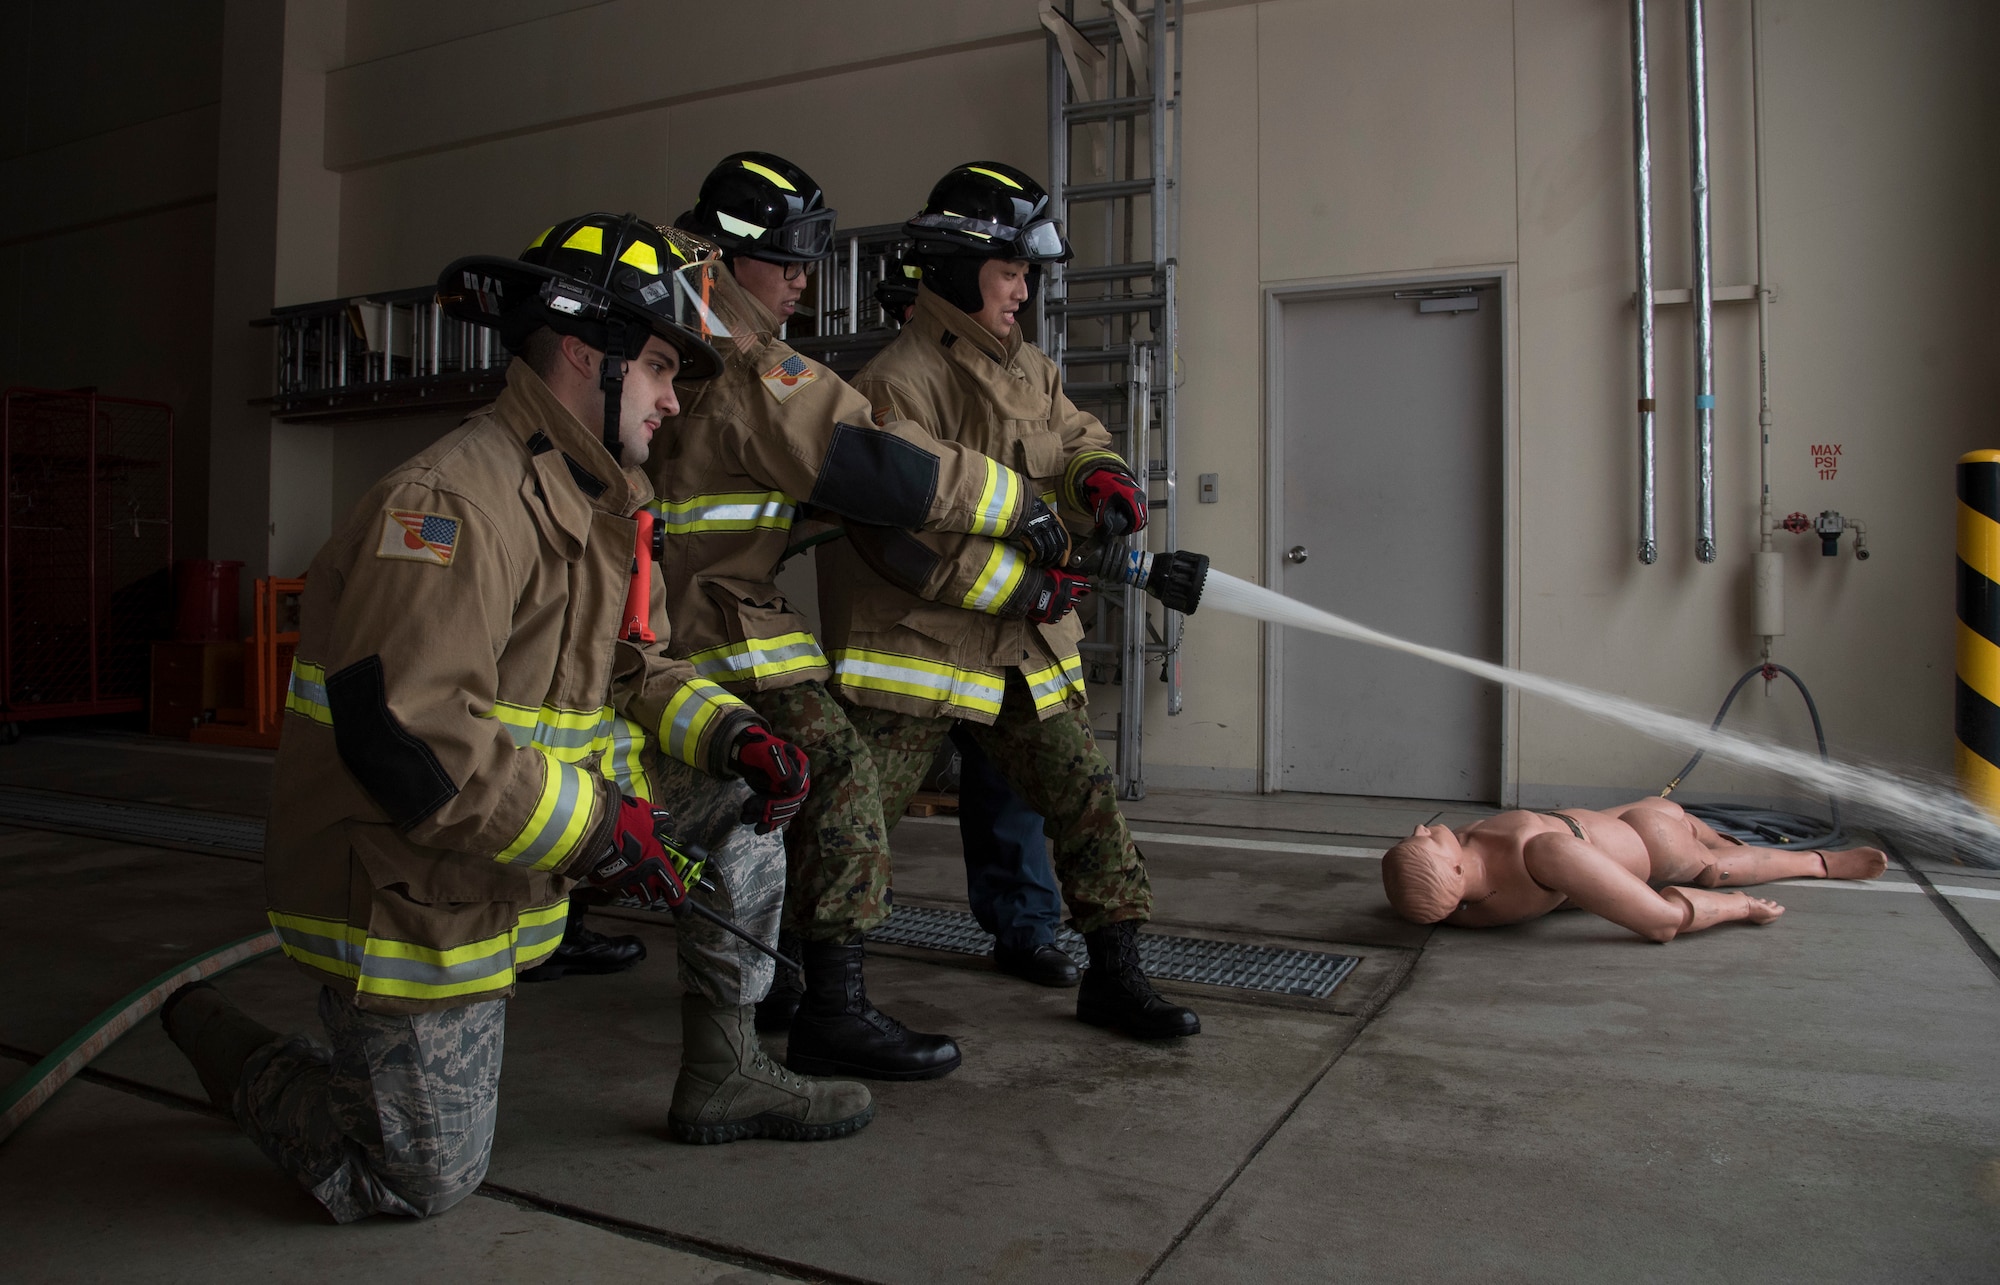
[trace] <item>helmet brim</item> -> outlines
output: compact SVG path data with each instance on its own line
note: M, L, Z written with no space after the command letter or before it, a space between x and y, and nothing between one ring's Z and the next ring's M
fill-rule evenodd
M541 285L554 280L574 281L569 275L542 266L499 256L469 256L453 261L439 274L438 299L446 314L458 320L502 331L504 320L521 308L534 308L544 316L546 325L558 326L541 301ZM677 380L700 380L714 377L724 369L721 354L692 329L612 297L615 318L640 325L673 347L681 362Z

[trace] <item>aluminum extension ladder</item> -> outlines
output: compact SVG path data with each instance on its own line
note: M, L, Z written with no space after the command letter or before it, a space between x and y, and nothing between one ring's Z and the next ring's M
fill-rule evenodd
M1076 253L1073 262L1049 269L1035 312L1040 345L1061 365L1069 398L1101 419L1136 475L1147 480L1153 518L1141 538L1154 550L1177 548L1175 279L1179 213L1182 0L1153 0L1152 9L1136 13L1121 0L1101 0L1103 16L1078 17L1078 0L1042 4L1041 21L1048 34L1050 193ZM1119 685L1115 767L1121 797L1144 797L1142 745L1147 675L1159 664L1169 716L1182 710L1180 648L1184 620L1133 587L1098 595L1082 650L1089 680Z

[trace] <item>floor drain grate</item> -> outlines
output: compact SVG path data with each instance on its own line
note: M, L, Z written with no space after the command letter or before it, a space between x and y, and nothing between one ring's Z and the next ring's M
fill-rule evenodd
M1139 938L1142 967L1153 978L1320 999L1330 994L1360 961L1357 957L1331 953L1143 932ZM970 912L900 905L887 923L868 933L871 941L970 955L990 954L995 939L981 928ZM1057 944L1081 966L1087 962L1082 937L1065 927L1058 929Z
M265 824L259 819L166 806L106 801L79 796L11 787L0 787L0 822L78 830L141 841L178 842L259 854L264 848Z

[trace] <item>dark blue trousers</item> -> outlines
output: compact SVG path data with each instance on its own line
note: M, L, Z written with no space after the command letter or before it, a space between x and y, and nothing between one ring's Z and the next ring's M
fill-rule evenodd
M1043 818L1014 792L962 724L955 726L951 737L961 756L959 819L970 905L978 923L1011 950L1053 943L1063 906L1048 854Z

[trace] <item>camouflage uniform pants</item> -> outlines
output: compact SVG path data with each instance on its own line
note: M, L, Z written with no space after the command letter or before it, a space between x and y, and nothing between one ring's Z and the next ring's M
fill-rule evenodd
M1144 865L1117 804L1112 770L1092 739L1084 711L1066 709L1040 720L1018 669L1009 669L1001 711L992 725L963 724L1015 791L1046 820L1053 866L1076 930L1084 933L1122 920L1151 918L1151 895ZM810 923L808 937L849 941L888 919L890 866L886 844L816 842L813 834L799 834L792 843L790 897L805 903L799 916ZM955 721L845 705L848 721L871 761L878 786L877 810L853 809L859 824L880 817L885 829L901 817ZM814 760L814 793L818 793L820 762Z
M810 763L811 791L804 805L787 828L786 843L789 872L784 912L784 930L811 940L845 940L855 936L854 906L879 906L868 927L885 919L890 853L875 764L847 711L819 681L740 696L771 724L774 733L805 750Z
M267 1046L250 1057L233 1106L241 1127L279 1167L293 1176L342 1224L380 1213L420 1217L442 1212L468 1196L483 1181L492 1147L502 1057L505 999L412 1015L384 1015L358 1009L350 996L323 986L318 1009L330 1041L330 1051L299 1035Z
M741 811L752 792L742 780L720 780L676 760L661 757L651 765L652 802L672 814L676 837L708 849L705 877L712 889L690 888L690 895L767 944L775 945L786 885L785 847L782 834L759 835L740 821ZM764 998L772 983L775 965L770 958L708 920L683 909L674 912L679 973L685 987L723 1008L749 1006Z

